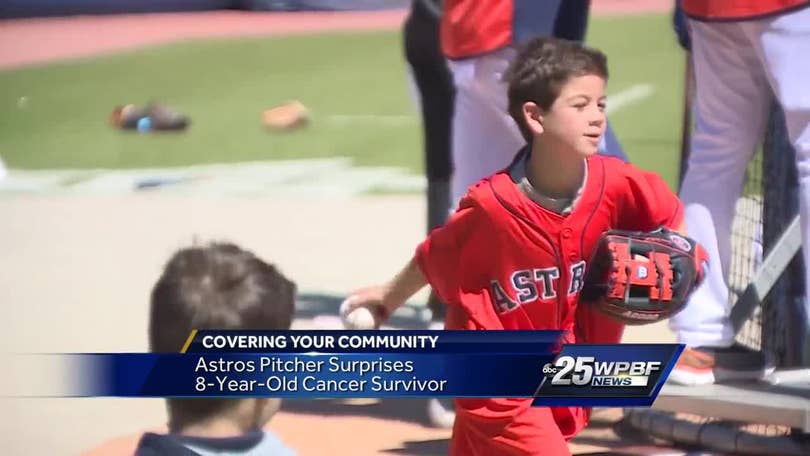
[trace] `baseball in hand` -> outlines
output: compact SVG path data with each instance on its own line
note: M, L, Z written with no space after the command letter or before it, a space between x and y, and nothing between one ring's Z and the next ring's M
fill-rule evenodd
M350 302L349 298L342 303L340 309L340 315L344 328L355 330L364 330L375 329L376 325L375 319L371 311L365 307L359 307L352 309L349 307Z

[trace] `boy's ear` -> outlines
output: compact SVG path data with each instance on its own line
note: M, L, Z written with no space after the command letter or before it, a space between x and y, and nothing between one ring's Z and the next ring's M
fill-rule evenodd
M543 113L540 107L535 102L527 102L522 105L522 112L525 124L535 135L539 135L543 133L544 130L543 125Z

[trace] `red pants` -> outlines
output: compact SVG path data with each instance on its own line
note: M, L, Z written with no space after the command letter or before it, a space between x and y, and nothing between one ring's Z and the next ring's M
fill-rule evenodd
M532 398L502 399L456 398L456 417L450 449L450 455L455 456L545 455L549 456L570 455L567 442L587 425L591 408L577 407L531 407ZM575 325L566 342L571 343L619 343L625 326L587 305L581 305L577 307ZM482 329L472 327L462 312L452 306L448 310L446 325L449 329Z

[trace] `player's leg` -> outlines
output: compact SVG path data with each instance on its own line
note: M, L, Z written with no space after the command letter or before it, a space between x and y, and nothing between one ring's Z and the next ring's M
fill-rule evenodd
M450 62L456 89L455 109L453 113L452 134L452 152L454 173L451 192L454 205L466 192L467 188L483 178L507 166L515 154L525 143L514 122L507 112L506 86L502 80L502 76L515 55L515 49L505 48L481 56Z
M810 264L810 204L810 93L807 89L807 80L810 75L810 62L806 56L810 56L810 6L802 9L777 16L756 21L747 22L743 26L755 45L775 95L783 109L788 135L795 149L800 193L799 200L800 215L802 224L803 256L805 266ZM805 287L805 317L810 318L810 288ZM805 268L805 284L810 283L809 268ZM810 327L810 319L804 327Z
M427 182L427 232L445 223L451 207L450 182L452 171L450 146L452 114L454 98L454 90L451 76L446 60L441 52L439 41L439 11L430 9L427 4L421 1L415 1L412 5L412 10L404 25L404 36L405 54L418 89L419 103L422 121L424 159ZM435 320L443 320L444 307L432 292L427 303Z
M428 209L428 231L445 223L450 208L449 188L452 171L450 145L454 89L450 72L446 61L441 52L439 41L439 11L432 11L421 1L413 2L411 13L405 22L404 31L405 54L413 73L414 79L419 90L420 108L422 119L425 162L425 172L428 183L427 197Z
M697 87L694 108L696 125L691 140L691 153L681 192L684 203L687 229L690 235L706 247L711 262L707 279L693 294L686 308L671 320L671 327L677 333L679 341L690 346L729 346L734 338L728 318L729 311L727 281L731 239L731 225L736 202L742 190L744 173L762 133L770 100L770 90L754 50L737 23L704 23L692 21L692 48ZM705 363L708 370L702 369L700 374L712 375L710 363Z
M411 13L405 23L404 32L405 52L418 88L423 131L423 145L427 186L427 232L445 223L451 208L450 183L452 172L450 145L452 113L454 101L454 88L447 61L441 52L439 38L440 7L430 2L413 1ZM434 426L444 428L452 427L455 415L451 398L428 398L426 410L428 421ZM428 303L434 325L443 322L446 309L434 292L430 292Z

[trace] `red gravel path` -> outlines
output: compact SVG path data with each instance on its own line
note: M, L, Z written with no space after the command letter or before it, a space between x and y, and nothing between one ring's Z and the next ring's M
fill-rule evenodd
M0 22L0 62L0 68L10 68L51 61L91 56L169 42L192 39L235 36L282 35L309 33L320 31L393 29L401 24L405 16L405 11L365 12L342 12L256 13L237 11L211 11L206 12L100 16L80 16L59 18L26 19Z
M218 37L303 34L323 31L346 30L390 30L398 28L407 14L403 11L264 13L229 11L100 16L79 16L59 18L42 18L0 21L0 70L50 62L112 53L124 50L182 40ZM632 15L667 11L672 8L673 0L593 0L593 15Z

